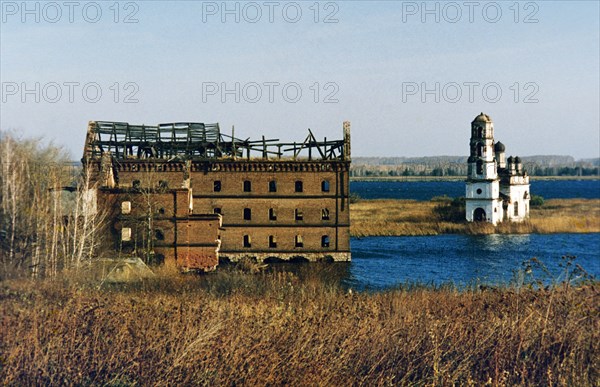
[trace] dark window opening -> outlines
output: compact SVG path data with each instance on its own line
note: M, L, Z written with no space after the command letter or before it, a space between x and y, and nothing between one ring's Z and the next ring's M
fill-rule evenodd
M164 190L168 189L168 182L164 180L160 180L158 186L160 187L158 188Z
M330 190L330 186L329 181L325 180L323 180L321 185L322 187L322 191L325 192L329 192Z
M213 211L215 215L216 214L222 214L222 209L218 207L215 207Z
M302 236L298 235L295 238L295 247L300 248L304 246Z
M484 132L482 127L479 127L478 130L478 136L479 138L483 138L484 134Z
M274 208L270 208L269 211L269 220L273 221L277 220L277 216Z
M243 182L243 191L246 192L251 192L251 181L246 180L246 181Z
M250 248L251 246L251 239L249 235L244 235L243 238L243 246L246 248Z
M514 215L517 216L518 216L519 212L519 207L518 202L515 202L514 205Z
M330 245L330 239L328 235L323 235L321 239L321 243L322 247L329 247Z
M303 182L301 181L296 181L295 184L295 192L303 192Z
M298 209L296 209L295 212L295 219L296 221L300 221L303 220L303 214L302 210Z
M138 189L141 187L141 183L140 180L133 180L132 182L132 186L134 189Z
M164 210L166 209L161 207L158 211L158 212L160 215L164 215L166 211Z
M277 244L275 236L269 236L269 248L276 248L277 246Z
M214 192L220 192L222 187L221 186L221 181L218 180L214 181L214 183L213 188Z
M155 239L158 240L164 240L165 238L164 232L162 230L158 229L154 231L155 237Z
M277 186L276 181L269 181L269 192L277 192Z
M483 162L480 160L478 160L476 165L477 167L477 174L483 174Z
M482 144L478 144L477 147L477 155L478 157L482 157L483 153L483 146Z
M244 208L243 214L244 220L251 220L251 209L249 208Z
M329 210L327 209L322 209L322 220L328 220L330 219Z
M481 194L482 192L482 191L480 188L476 190L477 194Z

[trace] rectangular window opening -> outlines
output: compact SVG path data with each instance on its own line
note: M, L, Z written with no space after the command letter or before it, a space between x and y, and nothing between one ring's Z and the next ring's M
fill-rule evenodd
M131 202L129 201L123 201L121 204L121 210L122 214L130 214L131 210Z
M302 236L298 235L295 238L295 247L300 248L302 248L304 246Z
M276 248L277 246L276 237L274 236L269 236L269 248Z
M273 221L277 220L277 217L276 212L274 208L270 208L269 211L269 220Z
M246 181L243 182L243 191L246 192L251 192L251 181L246 180Z
M296 181L295 184L295 192L303 192L303 182L301 181Z
M298 209L296 209L295 212L295 219L296 221L300 221L303 220L303 214L302 210Z
M124 243L125 242L131 241L132 232L131 228L127 227L125 227L121 229L121 239Z
M244 235L243 238L243 244L245 248L250 248L251 246L251 239L250 235Z
M244 208L243 215L244 220L251 220L251 209L249 208Z
M220 192L222 187L221 186L221 181L219 180L215 180L214 183L213 188L214 192Z

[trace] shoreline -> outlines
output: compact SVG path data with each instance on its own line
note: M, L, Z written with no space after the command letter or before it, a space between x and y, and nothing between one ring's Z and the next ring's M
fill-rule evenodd
M424 201L393 199L358 200L360 201L351 204L351 220L350 233L351 237L386 236L431 236L445 234L485 235L492 234L547 234L570 233L600 233L600 199L549 199L541 206L531 208L530 218L522 223L501 223L496 226L487 223L481 224L469 223L463 220L464 208L453 207L452 199L429 201Z

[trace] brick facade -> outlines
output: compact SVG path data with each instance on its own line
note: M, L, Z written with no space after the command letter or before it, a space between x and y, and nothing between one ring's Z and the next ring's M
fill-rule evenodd
M95 152L89 130L83 162L92 169L93 178L99 185L98 198L99 208L107 211L109 220L108 243L113 249L131 251L150 248L158 259L188 269L210 270L217 266L219 258L233 262L247 256L262 261L269 260L350 261L349 224L349 157L312 159L298 158L238 157L233 143L233 157L193 158L181 159L125 157L106 157L107 152ZM342 144L349 153L349 132Z

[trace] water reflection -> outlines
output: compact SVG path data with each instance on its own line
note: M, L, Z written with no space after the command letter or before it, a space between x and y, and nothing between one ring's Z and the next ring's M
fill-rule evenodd
M351 263L305 263L297 264L283 263L271 264L269 270L276 272L291 272L303 281L314 280L361 290L379 290L407 284L441 285L450 283L460 287L481 284L508 284L515 279L516 272L523 267L523 263L535 257L545 265L549 272L549 277L540 270L535 271L536 278L548 283L562 278L561 274L564 270L564 254L577 256L575 262L595 277L600 275L600 234L558 234L544 235L532 234L528 235L486 235L482 236L450 235L415 237L370 237L350 240L353 254Z
M373 237L352 240L353 259L347 283L354 287L380 289L413 282L432 284L453 283L460 286L476 283L497 284L507 284L513 279L515 271L522 267L523 262L535 257L545 264L552 275L558 278L562 269L562 256L569 255L578 256L576 262L584 267L587 271L596 276L600 273L600 234L562 234L542 235L533 234L529 235L487 235L483 236L447 235L424 237Z

